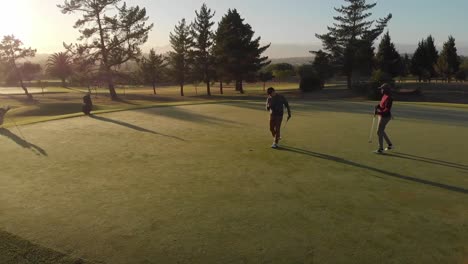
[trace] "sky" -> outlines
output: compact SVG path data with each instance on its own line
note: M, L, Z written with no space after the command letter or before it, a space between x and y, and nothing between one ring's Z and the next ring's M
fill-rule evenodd
M343 0L207 0L126 0L127 4L145 7L150 21L154 26L145 49L152 47L159 48L169 45L169 34L180 19L185 18L189 21L194 20L195 12L205 2L216 14L214 19L217 23L229 8L236 8L247 23L251 25L257 36L261 37L263 43L282 44L296 44L301 45L320 44L314 33L326 33L326 26L333 24L333 17L336 13L333 8L344 4ZM468 6L468 0L376 0L371 2L377 2L377 6L372 10L374 20L391 12L393 16L388 28L393 41L398 44L415 44L430 34L434 36L437 44L441 45L450 35L454 36L458 45L468 46L468 17L466 13ZM21 39L26 46L30 46L37 49L39 53L51 53L63 50L62 42L70 43L75 42L79 35L78 30L72 27L79 15L63 15L55 5L63 3L63 0L0 0L0 36L12 34Z

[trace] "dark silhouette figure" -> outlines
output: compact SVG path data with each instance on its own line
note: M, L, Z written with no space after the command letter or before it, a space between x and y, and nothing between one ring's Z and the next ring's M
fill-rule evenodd
M93 106L91 98L91 95L92 94L88 93L83 97L83 103L82 110L85 115L91 115L91 113Z

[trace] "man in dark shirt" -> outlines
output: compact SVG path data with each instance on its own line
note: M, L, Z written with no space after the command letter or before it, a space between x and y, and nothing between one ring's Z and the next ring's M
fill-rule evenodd
M83 98L83 103L82 110L85 115L91 115L91 113L93 106L91 98L91 94L89 93L87 93Z
M274 148L278 148L278 144L281 137L281 126L283 118L284 112L284 107L286 107L288 112L288 116L287 120L291 119L291 113L290 108L288 102L284 96L277 94L274 88L270 87L267 91L268 97L266 103L266 108L270 113L270 130L274 139L274 141L271 147Z

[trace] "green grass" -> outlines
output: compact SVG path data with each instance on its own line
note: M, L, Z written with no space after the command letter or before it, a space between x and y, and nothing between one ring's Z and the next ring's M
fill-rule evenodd
M0 137L2 164L0 192L0 229L9 233L0 233L0 245L14 234L17 240L24 240L72 259L82 258L105 263L464 263L468 260L468 177L468 143L461 137L468 132L468 126L400 119L391 122L387 130L397 145L396 153L379 157L371 153L376 145L366 143L371 120L368 115L333 112L317 109L313 102L305 103L292 100L293 117L284 132L283 150L270 150L271 139L267 127L267 114L263 110L263 101L219 101L214 103L151 108L102 114L95 118L81 117L35 124L21 127L25 140L14 127L2 131Z

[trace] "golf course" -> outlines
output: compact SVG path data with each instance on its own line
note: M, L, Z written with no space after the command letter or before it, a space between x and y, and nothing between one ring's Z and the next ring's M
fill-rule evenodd
M268 126L268 114L261 88L255 94L214 96L208 99L189 94L184 101L172 100L170 89L163 90L149 102L137 91L127 94L128 98L112 105L100 105L101 95L94 97L98 110L90 117L80 114L81 91L51 92L42 98L40 94L35 95L39 103L28 105L20 103L21 95L0 95L2 101L12 103L13 108L0 131L1 160L0 189L0 263L360 263L468 263L468 143L465 138L468 133L468 109L462 105L395 102L393 108L394 119L388 125L387 131L396 148L380 156L373 153L377 146L377 137L368 143L375 101L344 99L327 99L326 89L309 98L299 96L285 88L278 91L288 98L292 111L292 120L284 124L279 149L270 149L272 139Z

